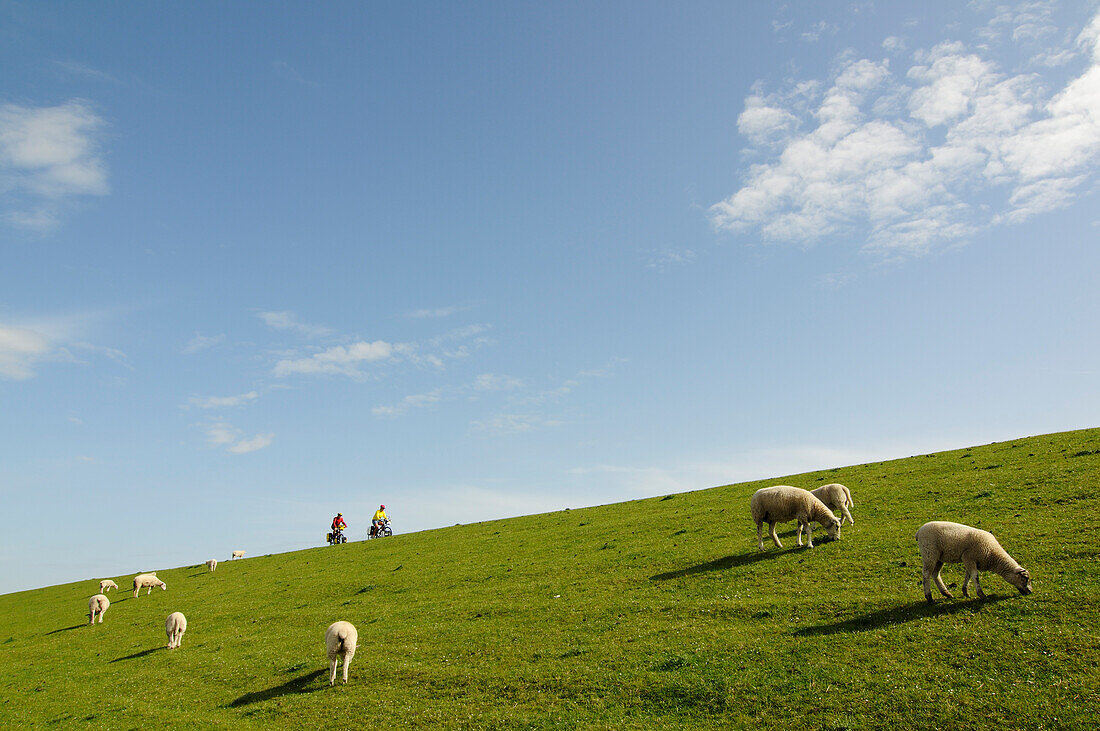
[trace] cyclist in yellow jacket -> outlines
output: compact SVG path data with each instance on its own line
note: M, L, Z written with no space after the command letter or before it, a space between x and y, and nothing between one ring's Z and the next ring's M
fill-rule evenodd
M381 504L378 510L374 514L372 521L371 535L376 535L379 528L389 519L385 511L385 505Z

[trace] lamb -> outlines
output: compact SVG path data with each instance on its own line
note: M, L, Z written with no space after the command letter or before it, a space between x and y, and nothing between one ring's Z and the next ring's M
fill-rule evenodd
M217 564L217 560L213 558L210 559L205 562L210 572L215 572Z
M809 491L799 488L781 485L757 490L750 500L751 515L757 526L759 550L764 550L762 535L762 527L765 522L769 524L771 537L777 547L783 547L775 531L776 523L797 520L799 524L798 533L798 545L802 546L802 530L806 529L808 537L808 547L813 548L811 521L816 521L826 529L830 536L839 540L841 521L820 500Z
M182 641L182 637L187 627L187 621L183 613L177 611L168 616L165 624L166 632L169 640L168 649L174 649L180 647Z
M245 550L233 550L232 553L231 559L243 558L245 554Z
M1032 585L1029 572L1018 564L1003 548L990 532L957 523L942 521L933 521L925 524L917 531L916 538L922 558L923 587L927 602L933 602L929 580L934 580L937 588L946 598L954 598L944 584L940 574L944 563L963 563L966 574L963 586L963 597L969 597L968 586L972 578L975 584L978 597L983 600L986 596L981 586L978 574L980 570L992 571L1014 586L1024 595L1032 593Z
M98 613L99 623L103 623L103 616L110 604L108 598L102 594L97 594L90 597L89 604L89 610L90 624L94 624Z
M344 621L337 621L330 625L326 632L325 639L331 672L330 677L330 686L334 685L339 661L343 657L343 683L347 683L349 666L356 650L357 640L357 630L351 623Z
M841 510L843 515L841 522L842 526L845 519L854 526L854 519L848 509L854 505L849 489L840 483L831 483L815 489L810 492L832 510Z
M105 593L113 588L116 589L118 588L117 584L114 581L107 579L100 581L100 589L101 593Z
M147 594L151 593L153 587L158 586L166 591L166 584L158 578L154 572L136 575L133 580L134 598L138 597L141 588L148 588Z

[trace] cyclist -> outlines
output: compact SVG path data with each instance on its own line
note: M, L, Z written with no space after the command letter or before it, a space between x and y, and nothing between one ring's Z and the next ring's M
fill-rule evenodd
M375 513L372 519L371 536L375 536L384 523L389 518L385 512L385 505L381 504L379 508Z
M338 512L336 516L333 518L331 526L333 541L338 543L343 530L347 527L346 521L342 518L342 513Z

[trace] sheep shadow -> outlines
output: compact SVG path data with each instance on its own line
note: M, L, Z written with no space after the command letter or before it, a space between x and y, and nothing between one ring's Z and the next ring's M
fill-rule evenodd
M752 564L759 561L773 559L789 553L803 551L802 547L797 547L760 551L755 551L729 556L689 567L659 574L649 577L652 581L664 581L712 571L726 570Z
M323 686L310 687L315 681L328 673L328 669L322 668L292 679L280 685L263 690L247 693L232 701L227 707L236 708L267 700L284 695L306 693L320 690Z
M83 623L69 627L56 629L52 631L45 633L46 637L47 636L59 633L72 630L91 625L87 623Z
M158 650L163 649L158 647L148 649L123 657L112 660L109 662L114 663L143 657L158 651Z
M984 600L968 599L945 600L930 604L923 600L900 606L883 609L828 624L801 628L793 631L792 635L799 637L808 637L860 632L898 625L922 618L953 615L962 612L977 613L985 606L1010 598L1009 596L991 596Z

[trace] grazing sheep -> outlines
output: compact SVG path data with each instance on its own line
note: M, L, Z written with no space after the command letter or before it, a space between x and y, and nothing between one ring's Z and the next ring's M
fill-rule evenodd
M326 631L325 640L331 672L330 677L330 686L334 684L339 660L343 657L343 683L347 683L349 665L356 650L357 640L357 630L351 623L344 621L339 621L330 625Z
M925 524L917 531L916 538L922 558L923 587L926 599L929 603L933 602L929 580L934 580L937 588L946 598L953 598L944 584L940 574L944 563L963 563L966 575L963 585L963 596L968 597L968 584L974 580L978 597L984 599L985 595L981 587L978 574L980 570L993 571L1025 595L1032 593L1032 586L1029 572L1019 565L1001 546L991 532L956 523L941 521L933 521Z
M111 580L101 580L100 585L100 589L101 593L105 593L113 588L116 589L118 588L117 584Z
M97 594L90 597L89 604L89 610L90 624L94 624L98 613L99 623L103 623L103 616L110 604L108 598L102 594Z
M166 584L158 578L154 571L153 573L139 574L133 578L134 599L138 597L141 588L148 588L147 594L151 593L152 588L158 586L166 591Z
M174 612L167 617L165 625L167 635L169 640L168 649L178 648L181 644L183 635L187 627L187 621L184 615L180 612Z
M813 548L811 521L815 521L822 525L832 538L839 538L841 522L821 501L807 490L789 486L775 486L756 490L750 501L751 515L757 526L759 550L763 550L762 529L764 522L769 524L771 537L777 547L783 547L775 531L776 523L797 520L799 525L797 537L799 546L802 546L802 530L806 529L808 537L808 547Z
M232 553L231 559L243 558L245 554L245 550L233 550Z
M217 559L212 558L205 562L208 567L209 571L214 572L216 569L217 563Z
M841 520L842 526L845 519L854 526L854 519L849 511L849 507L855 506L848 488L838 483L831 483L815 489L810 492L832 510L841 510L843 516Z

